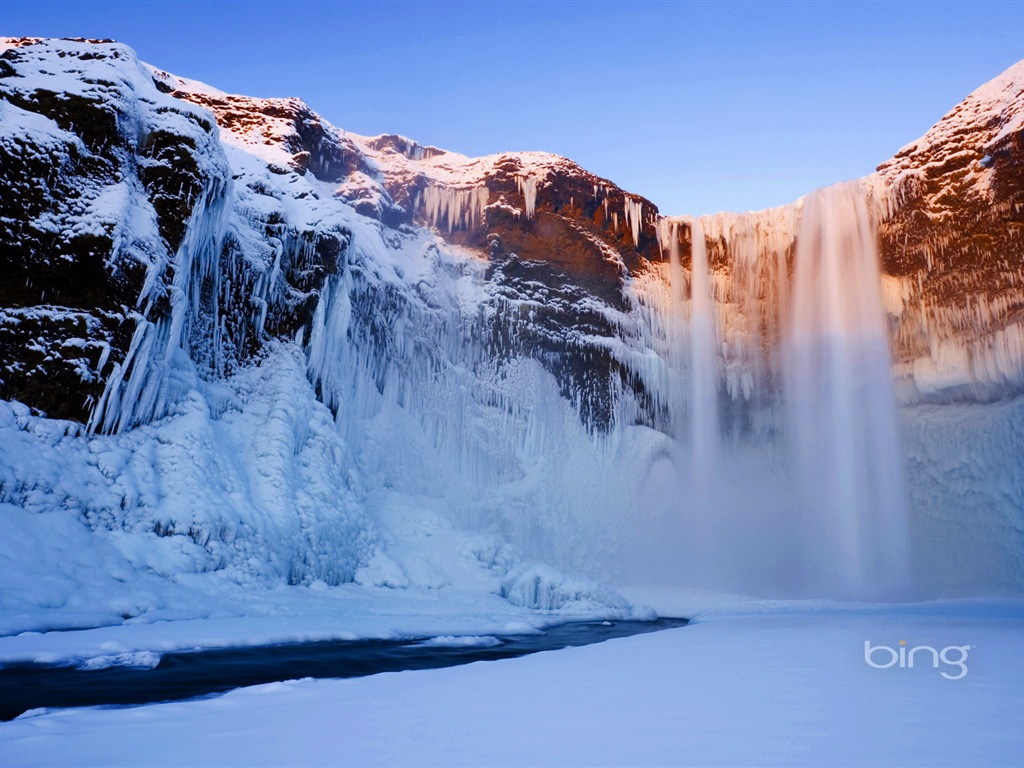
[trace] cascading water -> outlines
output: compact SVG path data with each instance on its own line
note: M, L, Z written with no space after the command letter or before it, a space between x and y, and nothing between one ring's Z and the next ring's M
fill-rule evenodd
M695 219L691 225L691 306L690 329L690 436L693 453L694 472L700 494L706 501L715 483L714 473L719 461L718 380L714 320L714 307L706 244L703 229L699 221Z
M674 481L662 472L657 482L645 481L641 494L660 507L668 497L677 513L676 532L658 531L658 542L676 541L675 578L692 585L785 597L801 595L867 599L906 596L909 586L903 455L900 448L872 203L858 183L821 190L795 206L753 214L722 214L691 221L691 264L687 276L677 250L683 220L665 219L659 225L659 237L668 256L669 303L650 306L661 321L642 326L664 334L637 339L639 345L657 348L669 373L661 402L667 403L674 442ZM711 249L727 265L717 284L709 266ZM682 290L689 277L689 297Z
M800 578L807 592L858 598L898 597L908 590L908 564L903 457L899 445L890 360L881 295L875 230L866 196L858 182L821 189L807 198L799 235L783 359L788 436L796 463L801 513L789 522L800 544Z
M500 533L529 556L588 573L779 596L881 597L905 594L907 561L902 470L873 223L868 200L856 184L816 192L803 206L741 217L660 220L657 233L668 263L635 283L636 311L615 318L625 344L613 347L623 366L643 381L655 409L648 423L628 387L614 393L620 409L607 434L586 426L539 362L491 345L532 321L532 305L524 296L491 294L481 264L467 264L431 246L418 270L418 292L345 273L325 288L308 347L311 378L333 409L366 486L410 494L435 493L463 526ZM355 239L353 255L373 244L370 232ZM365 256L367 264L387 261L384 252ZM689 229L690 264L682 262Z

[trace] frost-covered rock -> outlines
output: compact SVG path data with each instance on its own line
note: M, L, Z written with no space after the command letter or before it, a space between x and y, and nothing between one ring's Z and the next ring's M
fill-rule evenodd
M6 187L0 201L0 266L5 274L0 301L5 310L0 320L0 394L20 399L51 415L85 421L96 409L109 382L132 367L132 343L155 346L157 358L188 334L189 302L182 292L186 285L216 276L220 248L218 222L226 203L230 177L215 122L207 112L160 94L131 49L115 43L5 39L0 45L0 169ZM141 421L158 414L158 394L139 405ZM129 377L140 384L148 375L138 363Z
M128 582L132 569L174 580L189 574L216 574L238 585L349 583L379 547L374 525L350 489L347 476L350 460L329 412L305 384L304 365L296 350L284 350L231 379L228 388L203 396L201 384L165 418L120 435L82 438L70 423L40 419L0 401L0 502L17 507L19 515L0 515L4 541L17 545L0 571L5 584L15 585L38 577L43 585L61 571L69 548L77 549L76 579L87 585L107 571ZM94 536L96 547L81 547L86 530ZM29 535L39 538L39 547L17 542ZM222 413L211 414L210 402L222 401ZM19 589L4 590L12 600Z
M755 213L665 218L648 202L558 156L529 152L469 158L394 135L359 137L331 125L299 100L240 97L151 68L116 42L0 40L0 263L0 396L13 403L0 413L0 501L19 511L0 518L21 558L51 530L65 553L93 535L97 557L77 563L91 592L57 579L7 606L80 605L133 570L166 581L215 578L248 585L359 583L373 588L446 590L463 580L543 610L626 610L613 592L542 566L516 566L522 557L595 577L717 574L718 559L699 555L721 548L746 566L740 589L772 582L792 543L771 520L793 512L781 357L805 203ZM882 296L903 403L1006 400L1024 392L1024 333L1020 332L1021 65L985 86L864 183L864 202L881 235ZM1020 553L1016 422L1000 411L998 451L976 430L941 427L979 449L955 483L974 526L946 526L955 511L928 489L949 457L924 451L917 411L908 411L914 534L936 564L949 532L1001 542L961 550L995 555L996 568L960 568L950 580L964 589L1024 590L1016 559ZM691 426L699 419L713 430L723 469L718 505L698 497ZM704 373L702 398L694 390L697 367ZM474 532L471 546L449 528ZM705 357L688 354L699 335ZM992 494L992 477L1011 490ZM143 610L132 597L122 613ZM704 332L690 334L697 313Z

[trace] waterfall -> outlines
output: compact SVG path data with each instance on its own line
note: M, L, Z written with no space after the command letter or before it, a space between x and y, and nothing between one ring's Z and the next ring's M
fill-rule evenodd
M688 275L679 253L679 235L685 220L660 219L656 232L668 263L661 272L670 301L658 302L655 287L642 284L643 302L659 320L641 324L648 331L637 343L658 349L668 375L644 377L669 412L666 431L675 443L672 472L644 481L643 494L658 509L675 509L677 533L658 531L659 541L677 539L676 577L689 584L766 595L869 599L906 597L909 589L906 496L874 219L876 205L857 182L820 190L794 206L751 214L720 214L690 221L691 253ZM712 261L726 263L717 274L709 267Z
M898 597L907 590L908 565L903 458L899 446L890 361L881 295L876 235L868 202L860 183L854 182L822 189L807 197L799 234L783 359L788 434L795 460L801 510L790 523L798 537L803 582L809 592L857 598Z
M718 381L714 318L714 303L705 237L701 223L695 219L691 225L691 279L690 358L690 436L694 459L694 472L698 486L710 491L714 486L713 475L719 460Z

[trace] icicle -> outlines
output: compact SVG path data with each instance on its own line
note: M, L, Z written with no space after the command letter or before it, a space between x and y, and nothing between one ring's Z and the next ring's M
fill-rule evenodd
M524 196L524 209L528 220L534 218L536 206L537 186L537 180L531 176L516 175L518 191Z
M478 224L482 224L485 218L485 210L489 197L489 190L485 185L466 189L428 186L423 192L422 204L430 226L440 229L443 223L447 224L448 232L475 228Z
M626 227L632 234L634 246L638 248L642 223L643 205L641 201L635 200L628 197L624 197L624 211Z
M182 241L173 259L174 275L168 290L171 309L168 314L153 320L148 319L161 285L160 280L169 265L160 261L151 265L137 303L142 312L135 314L136 327L126 356L108 379L103 393L90 415L87 425L88 432L118 432L163 416L169 403L168 376L174 354L180 350L189 353L190 331L200 312L200 298L204 281L213 278L215 294L219 292L220 260L226 228L230 185L215 178L208 181L194 207ZM224 365L218 357L219 347L215 325L208 340L214 370Z

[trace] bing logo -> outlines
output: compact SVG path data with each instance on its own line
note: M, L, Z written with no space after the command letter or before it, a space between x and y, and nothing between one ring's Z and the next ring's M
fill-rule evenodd
M949 668L958 669L955 674L945 671L940 672L941 676L949 680L958 680L966 676L968 672L966 663L971 646L948 646L940 650L930 646L917 646L907 649L905 640L900 640L898 649L883 645L872 645L870 641L864 641L864 660L871 667L877 669L885 669L896 666L900 668L910 668L930 661L933 668L938 669L941 662Z

